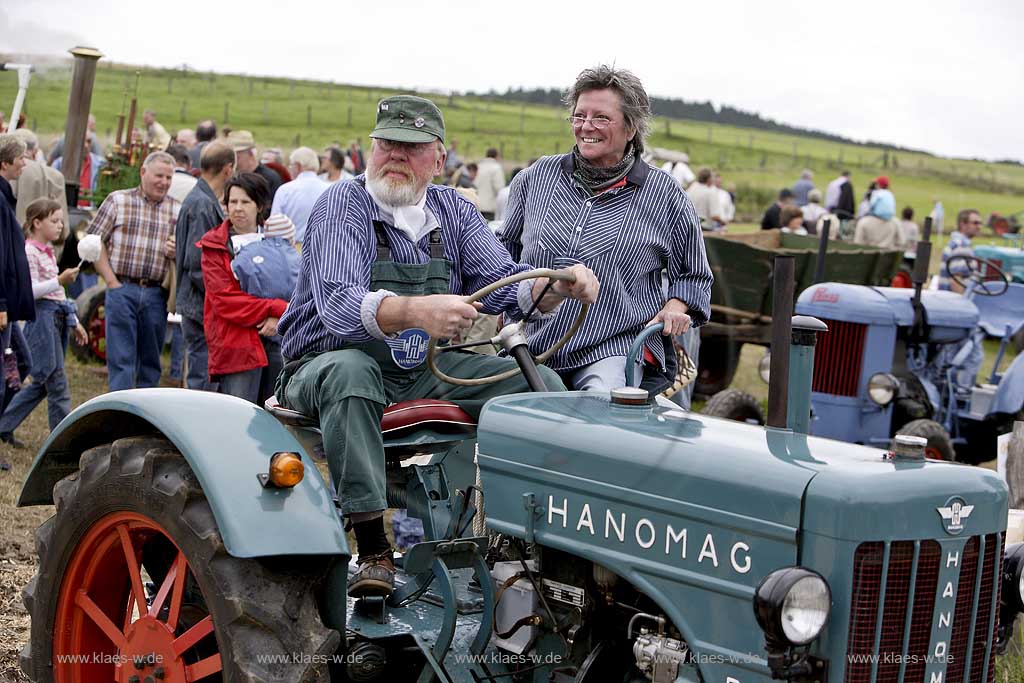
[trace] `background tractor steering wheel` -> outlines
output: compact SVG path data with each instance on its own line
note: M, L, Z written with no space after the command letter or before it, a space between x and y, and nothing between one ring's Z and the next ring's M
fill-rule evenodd
M427 359L428 366L435 376L448 383L464 386L477 386L494 383L510 378L522 372L519 367L489 376L468 379L449 376L437 367L435 360L438 354L446 351L466 348L466 345L438 346L437 338L430 338ZM501 288L524 280L544 277L555 280L575 281L575 276L563 270L535 269L506 277L480 289L465 298L466 303L472 303ZM535 364L542 364L573 337L581 326L589 308L589 304L582 304L578 315L565 334L548 349L532 359Z
M988 296L999 296L1008 291L1009 280L1005 273L991 261L964 254L951 256L947 261L946 266L949 277L961 287L966 290L973 284L971 290L974 294ZM969 272L966 281L961 279L952 266L955 261L962 261ZM989 282L996 282L995 287L999 287L1000 279L1002 287L996 291L989 288ZM999 276L999 280L991 280L987 279L990 272Z

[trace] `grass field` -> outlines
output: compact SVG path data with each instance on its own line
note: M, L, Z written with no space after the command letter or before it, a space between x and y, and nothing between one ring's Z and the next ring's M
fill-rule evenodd
M815 171L817 184L822 187L844 168L852 170L855 190L863 192L871 178L883 173L889 176L900 206L911 205L920 218L929 211L935 198L943 200L948 224L959 209L973 206L987 216L990 211L1009 213L1024 209L1024 166L947 159L920 153L891 151L880 147L836 143L814 138L691 121L657 118L649 145L689 152L693 168L708 165L722 170L726 183L737 183L739 209L752 221L766 207L765 197L793 183L804 166ZM290 149L303 144L318 148L327 144L365 138L373 123L377 99L398 92L389 88L368 88L313 81L265 78L145 68L138 79L139 122L142 108L156 109L160 121L172 133L205 118L253 132L259 145ZM444 110L449 138L458 138L460 155L468 159L480 158L488 147L498 147L509 168L537 157L568 151L573 140L562 109L514 103L486 98L427 94ZM69 67L43 67L33 76L26 102L27 122L48 141L58 137L65 125L70 78ZM92 107L101 137L112 141L119 113L126 112L126 92L135 93L136 69L102 60L97 71ZM0 109L8 110L16 92L16 75L0 72Z

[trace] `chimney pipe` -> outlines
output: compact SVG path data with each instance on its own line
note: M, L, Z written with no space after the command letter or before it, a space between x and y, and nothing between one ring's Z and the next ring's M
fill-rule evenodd
M807 434L809 430L811 403L811 395L814 361L814 349L818 333L827 332L828 328L821 320L810 316L796 315L791 320L792 336L792 344L790 350L789 398L787 412L787 425L793 432Z
M63 151L62 171L65 178L65 188L68 206L73 207L77 205L79 192L79 181L92 94L98 60L103 56L97 49L86 47L76 47L69 51L74 57L74 63L65 132Z

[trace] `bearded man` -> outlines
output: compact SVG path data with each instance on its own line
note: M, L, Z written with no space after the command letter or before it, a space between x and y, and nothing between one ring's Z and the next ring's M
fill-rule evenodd
M279 325L286 364L275 389L278 401L284 406L319 418L324 447L344 515L352 522L359 552L359 569L349 581L348 592L353 597L391 594L394 582L392 552L384 531L385 463L380 423L387 404L418 398L445 398L477 418L484 403L493 396L528 390L521 376L481 387L454 386L440 381L425 367L425 353L408 352L390 340L416 338L410 346L421 351L427 338L455 338L471 327L479 312L522 318L545 287L546 280L526 281L496 290L475 305L466 304L463 297L488 284L532 267L513 262L473 205L450 187L430 184L445 166L445 131L442 113L427 99L397 95L380 101L365 175L333 185L319 197L309 216L296 291ZM437 366L449 376L468 378L492 374L516 367L511 359L451 351L437 357ZM591 304L597 299L598 283L592 272L581 264L569 268L576 282L558 281L537 306L540 315L550 314L566 296ZM541 366L542 379L549 390L565 390L557 374Z

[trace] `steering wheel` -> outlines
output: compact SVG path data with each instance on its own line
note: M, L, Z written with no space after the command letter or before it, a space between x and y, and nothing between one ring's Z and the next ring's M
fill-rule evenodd
M498 382L512 377L523 372L519 367L489 376L468 379L449 376L437 367L435 360L438 354L448 351L466 348L466 345L439 346L437 339L432 337L429 341L427 359L428 367L436 377L448 383L464 386L479 386ZM465 298L465 303L472 303L505 286L525 280L544 277L555 280L575 281L575 276L563 270L535 269L508 276L482 288ZM548 349L533 359L536 364L542 364L571 339L581 326L587 314L590 304L583 304L576 318L565 334ZM491 342L496 342L500 336Z
M958 254L947 259L946 268L950 278L966 291L969 287L969 283L975 285L971 289L972 293L987 296L998 296L1008 292L1009 280L1006 274L991 261L964 254ZM951 265L956 261L963 261L965 266L970 271L967 281L962 280ZM993 271L1001 280L1002 288L995 291L989 290L988 283L996 280L986 280L986 276Z

